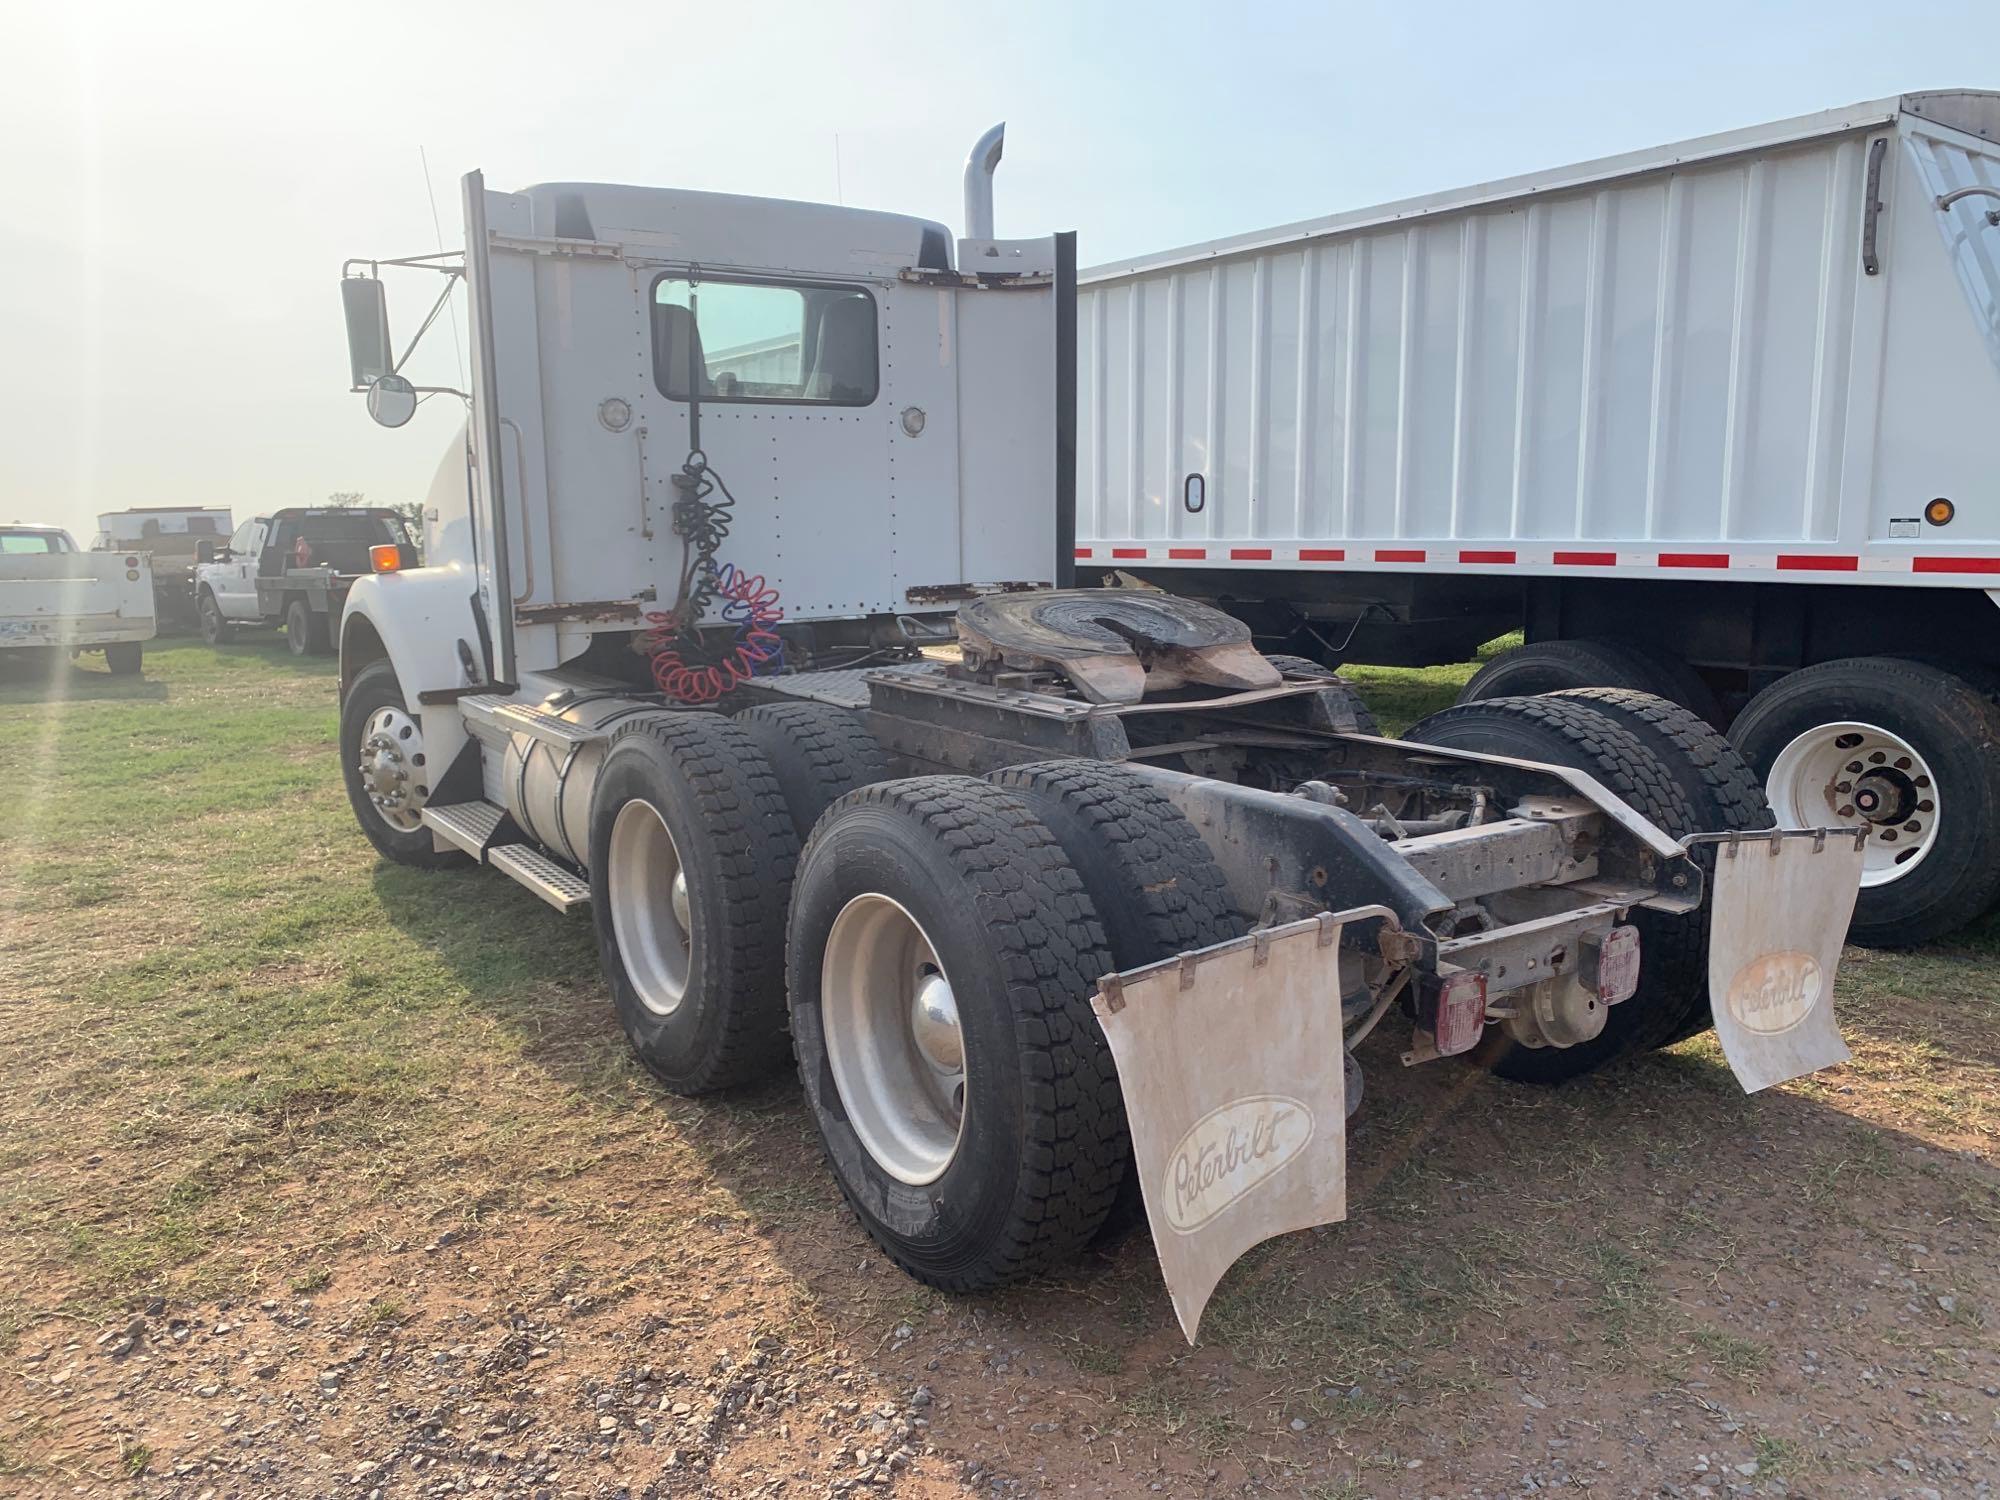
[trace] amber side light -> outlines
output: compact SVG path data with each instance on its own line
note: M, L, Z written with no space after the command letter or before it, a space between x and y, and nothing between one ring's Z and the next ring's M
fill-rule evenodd
M370 560L373 571L377 573L391 573L399 570L401 566L401 550L397 544L377 544L370 547Z
M1925 519L1934 526L1942 526L1950 522L1955 517L1955 505L1950 499L1941 497L1930 501L1925 510Z

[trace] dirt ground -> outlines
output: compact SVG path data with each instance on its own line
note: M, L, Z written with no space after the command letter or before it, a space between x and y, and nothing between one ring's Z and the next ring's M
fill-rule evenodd
M1985 1496L2000 1488L2000 989L1993 924L1915 956L1848 951L1838 996L1852 1064L1746 1099L1706 1037L1549 1093L1443 1063L1404 1071L1388 1028L1363 1049L1369 1101L1350 1138L1350 1221L1266 1244L1231 1271L1192 1350L1178 1333L1143 1229L1047 1282L980 1299L936 1295L889 1267L838 1201L792 1079L712 1102L667 1097L629 1059L597 980L587 921L562 919L492 873L385 869L353 830L333 772L330 672L258 644L158 651L142 684L81 670L63 691L0 683L0 1491L18 1495L327 1496L1494 1496L1562 1490L1611 1495Z

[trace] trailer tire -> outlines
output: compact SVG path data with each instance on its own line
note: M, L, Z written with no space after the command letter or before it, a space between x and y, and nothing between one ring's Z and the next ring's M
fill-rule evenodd
M1267 654L1265 659L1287 677L1319 680L1339 688L1353 717L1356 732L1371 735L1381 735L1380 725L1356 689L1332 669L1307 657L1289 654Z
M1585 771L1672 837L1693 832L1690 810L1673 769L1614 716L1585 701L1559 696L1494 698L1444 709L1412 726L1406 740L1517 757ZM1629 921L1640 930L1641 973L1637 992L1608 1010L1604 1030L1591 1041L1565 1048L1524 1046L1496 1028L1474 1054L1501 1077L1550 1086L1590 1072L1624 1053L1657 1047L1671 1040L1705 992L1708 943L1708 907L1681 915L1633 908Z
M408 708L392 664L383 658L365 665L355 676L341 702L338 738L343 778L351 807L363 833L382 856L396 863L418 868L442 868L465 858L455 850L438 851L429 828L400 829L387 821L369 796L363 783L360 759L368 722L385 708L408 716Z
M142 669L143 655L143 645L139 642L123 642L106 645L104 652L107 670L110 674L120 676L137 676Z
M836 1179L852 1209L893 1262L929 1285L953 1291L976 1291L1047 1270L1080 1249L1105 1220L1125 1172L1129 1142L1116 1070L1089 1003L1094 982L1114 966L1095 907L1058 841L1021 799L1001 787L967 777L933 776L880 783L848 794L822 816L802 854L787 938L790 1004L801 1079ZM939 1034L957 1049L958 1071L939 1067ZM895 955L884 969L857 969L865 957ZM957 1025L936 1029L939 1014L955 1017ZM899 1033L896 1017L917 1017Z
M221 612L219 604L211 590L203 588L197 600L197 614L200 633L204 642L212 647L218 647L228 642L233 636L232 628Z
M828 704L800 702L757 706L739 711L732 717L761 748L776 777L800 838L803 842L827 807L850 791L892 778L891 762L858 713Z
M783 956L786 911L800 846L782 795L765 756L742 728L716 713L647 714L614 734L591 795L589 883L601 964L622 1027L639 1060L674 1093L697 1095L753 1081L781 1065L786 1057Z
M1713 723L1721 713L1713 692L1691 666L1652 644L1621 638L1537 641L1499 653L1475 673L1458 695L1459 705L1501 697L1531 696L1580 687L1610 687L1653 694L1675 702Z
M294 597L288 604L286 610L286 627L287 641L291 654L297 657L328 654L331 649L328 615L313 611L306 599Z
M1548 696L1581 702L1617 720L1660 758L1675 780L1688 815L1688 831L1709 832L1763 829L1776 825L1760 779L1728 739L1689 709L1654 695L1609 688L1568 689ZM1688 1039L1713 1025L1704 971L1703 982L1689 989L1684 1016L1661 1046ZM1692 855L1707 879L1713 872L1714 846L1698 846Z
M1934 662L1886 657L1858 657L1825 662L1792 672L1754 697L1731 726L1730 737L1762 778L1777 820L1786 827L1855 822L1857 802L1832 803L1821 762L1851 736L1864 765L1880 754L1885 771L1894 772L1883 794L1909 805L1910 818L1875 821L1848 940L1864 947L1911 948L1949 933L1982 915L2000 896L2000 708L1981 669L1957 670ZM1914 776L1902 776L1897 762L1908 760Z

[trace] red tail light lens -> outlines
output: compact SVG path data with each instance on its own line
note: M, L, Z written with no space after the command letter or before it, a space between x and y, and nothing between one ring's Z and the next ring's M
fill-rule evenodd
M1583 945L1584 967L1583 980L1604 1004L1611 1005L1630 997L1636 991L1641 969L1640 933L1635 926L1623 925L1614 928L1595 943L1586 937Z
M1435 1025L1435 1044L1440 1055L1454 1055L1468 1051L1477 1044L1483 1035L1487 998L1487 980L1483 973L1468 970L1456 973L1445 979L1439 989Z

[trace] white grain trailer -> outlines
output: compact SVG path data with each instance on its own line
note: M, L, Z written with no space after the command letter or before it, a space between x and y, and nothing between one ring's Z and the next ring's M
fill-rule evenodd
M407 421L421 393L396 370L380 270L467 282L474 357L467 430L440 467L425 565L386 545L349 594L341 627L341 766L360 827L384 857L420 867L473 858L563 911L590 908L609 994L637 1054L672 1089L699 1094L796 1062L831 1168L867 1230L914 1276L962 1290L1049 1268L1142 1198L1185 1329L1230 1261L1262 1237L1344 1214L1344 1119L1359 1095L1352 1048L1393 1010L1409 1029L1408 1064L1473 1055L1512 1078L1552 1083L1711 1023L1748 1088L1842 1059L1830 991L1862 857L1851 830L1774 831L1747 768L1717 733L1680 707L1636 693L1469 704L1432 717L1406 743L1380 738L1352 691L1310 663L1268 661L1227 614L1155 592L1059 588L1070 568L1075 284L1072 238L994 240L987 189L997 131L968 163L968 238L895 214L700 193L563 183L503 194L466 180L464 252L347 267L351 376L385 425ZM962 647L951 665L921 653L939 638Z
M1854 937L1877 945L1921 942L1975 917L2000 895L2000 717L1992 699L2000 633L2000 94L1918 93L1102 266L1080 276L1079 568L1120 571L1232 610L1274 648L1334 660L1416 664L1466 660L1482 641L1521 627L1529 644L1483 670L1468 697L1592 684L1661 691L1732 731L1789 827L1860 818L1873 828Z

